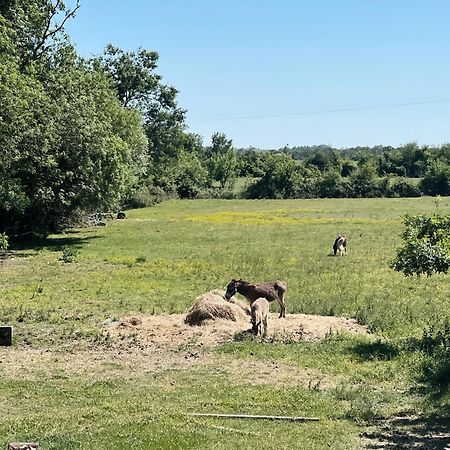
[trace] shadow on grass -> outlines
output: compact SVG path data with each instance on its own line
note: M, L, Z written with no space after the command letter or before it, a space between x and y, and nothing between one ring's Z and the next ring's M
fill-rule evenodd
M254 340L254 335L251 328L247 329L249 330L245 330L240 332L235 333L234 338L233 336L233 341L238 342L253 340Z
M412 448L422 450L444 450L449 448L450 442L450 417L434 416L423 418L405 416L392 419L385 423L376 431L363 433L363 437L369 440L368 444L365 448L372 449L384 449L395 450Z
M351 352L361 361L380 360L390 360L398 356L400 352L398 346L389 342L381 340L377 340L372 342L363 342L359 341L353 344L350 348Z
M101 238L103 236L99 235L85 236L83 232L83 236L77 236L78 232L71 232L69 237L66 232L66 234L59 236L54 236L46 238L29 240L25 240L14 242L13 251L14 256L19 257L27 257L31 254L26 252L31 250L36 251L49 250L47 251L57 252L61 251L66 247L71 247L75 249L81 249L83 245L92 240Z

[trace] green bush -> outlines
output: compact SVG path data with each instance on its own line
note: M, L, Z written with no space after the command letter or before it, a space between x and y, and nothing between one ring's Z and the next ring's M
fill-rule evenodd
M434 273L447 273L450 267L450 216L445 216L435 215L428 217L421 215L415 216L408 216L404 219L405 229L403 236L403 246L398 249L396 257L391 265L395 270L403 272L406 276L426 274L430 276Z

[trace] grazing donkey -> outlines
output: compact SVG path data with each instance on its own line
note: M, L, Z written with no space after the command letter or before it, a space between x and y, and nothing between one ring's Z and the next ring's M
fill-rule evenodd
M339 235L335 240L333 246L334 255L337 256L342 256L342 255L347 253L347 248L346 250L347 244L347 240L346 236L342 235Z
M228 285L226 290L225 299L229 301L237 292L244 296L248 300L251 305L259 298L264 298L269 302L276 300L280 306L280 313L279 318L285 317L285 308L284 295L287 289L287 285L285 282L277 280L260 284L252 284L241 279L237 280L233 279Z
M269 309L269 305L268 301L264 298L259 298L253 302L251 306L251 315L252 329L253 333L257 336L266 336L267 330L267 324Z

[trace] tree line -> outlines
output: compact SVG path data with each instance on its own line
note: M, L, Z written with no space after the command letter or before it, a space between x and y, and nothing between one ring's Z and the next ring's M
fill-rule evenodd
M253 148L236 150L231 139L221 132L213 133L210 145L205 145L200 136L187 130L186 112L177 104L177 89L166 84L158 72L158 53L141 48L135 51L126 51L109 44L102 54L85 60L78 54L64 28L67 21L75 19L80 3L68 8L61 0L3 0L0 5L0 233L4 236L44 235L63 228L80 214L149 205L165 198L229 197L237 195L248 198L359 197L389 196L450 195L450 146L425 147L409 144L398 148L386 147L336 149L324 146L283 148L266 151ZM232 190L237 177L248 177L247 187L238 194Z
M424 195L450 195L450 145L446 144L437 147L423 146L419 147L415 142L398 147L363 147L340 149L324 146L298 147L262 151L254 148L239 150L241 176L250 176L258 179L243 194L251 198L315 198L325 197L332 198L355 197L414 197Z

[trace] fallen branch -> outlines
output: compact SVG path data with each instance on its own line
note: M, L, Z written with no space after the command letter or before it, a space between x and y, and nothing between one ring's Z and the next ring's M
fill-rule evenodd
M223 418L246 419L256 419L277 420L281 420L293 422L319 421L321 419L314 417L306 417L284 416L258 415L234 414L226 414L204 413L187 413L191 416L202 417L216 417Z

